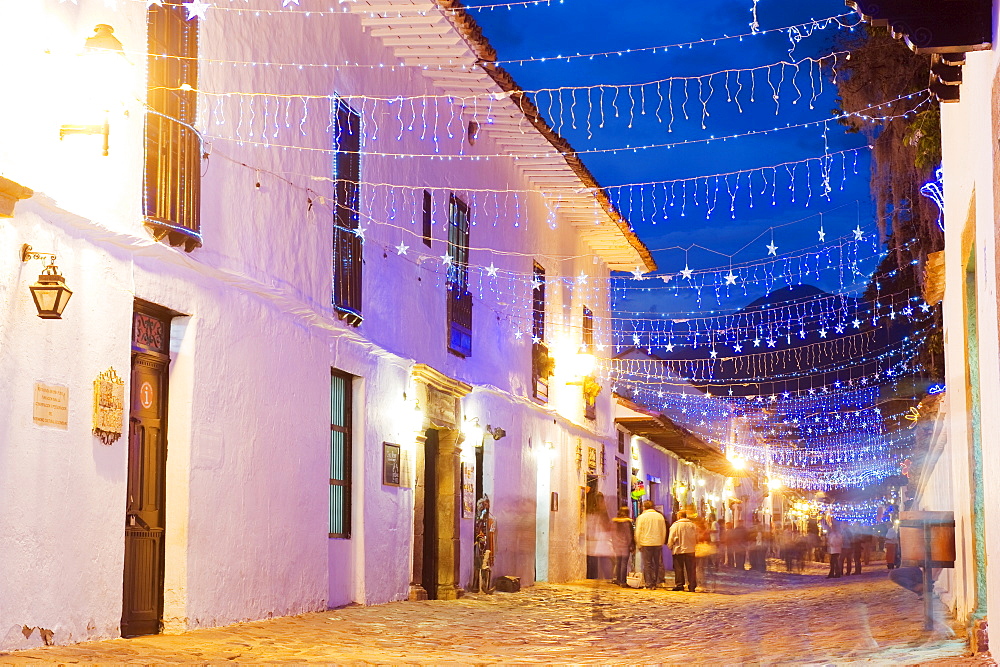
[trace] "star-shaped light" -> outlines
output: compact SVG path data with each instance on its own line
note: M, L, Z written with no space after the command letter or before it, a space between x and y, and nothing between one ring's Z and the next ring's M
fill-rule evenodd
M730 270L729 274L724 277L726 285L735 285L737 278L737 276Z
M710 356L712 359L716 359L718 354L716 350L714 349L710 351Z
M853 328L858 329L860 328L861 322L861 321L856 318L852 321L852 324Z
M864 241L864 233L859 224L853 231L854 236L854 240Z
M777 401L777 395L773 395L769 396L769 402L774 403Z
M807 337L807 333L804 329L800 329L798 333L800 339L804 339Z
M402 242L399 245L395 246L398 255L406 255L409 247Z
M825 239L826 233L821 227L818 231L819 241L824 243Z
M581 271L580 275L576 279L575 281L577 285L586 285L588 280L587 274Z
M206 14L207 10L211 5L201 0L193 0L193 1L184 5L187 10L187 20L191 20L195 18L206 19Z
M442 262L443 265L448 265L452 264L453 260L453 257L449 254L445 253L447 254L441 256L440 258Z
M631 272L635 280L644 280L643 274L643 270L638 266Z
M597 351L602 351L607 347L605 344L601 343L597 343L596 346Z
M773 339L769 339L765 342L767 342L767 346L771 348L774 348L777 342Z
M366 228L365 228L359 226L351 231L363 242L365 241L365 236Z
M533 291L539 289L544 283L536 278L531 283Z
M838 323L835 327L835 330L837 334L843 334L845 329L845 327L842 323Z
M817 330L820 337L821 338L826 338L827 336L827 329L824 328L824 329Z
M901 311L903 315L908 317L912 315L913 313L913 308L910 306L906 306L906 307L901 310L903 311Z
M634 345L638 346L640 343L640 338L638 334L633 334L632 336L632 340L634 344Z
M734 351L738 353L742 352L743 348L741 344L737 343L734 347Z
M300 0L283 0L283 7L287 7L292 4L296 5L297 7L299 4Z
M755 338L753 342L755 347L759 347L761 342L761 340L758 336L758 338Z
M669 343L665 346L665 350L668 352L672 352L674 348L674 344L670 343Z
M498 268L491 262L490 266L486 270L488 276L493 277L497 277Z
M765 246L768 250L768 255L771 255L776 256L776 254L777 246L775 245L773 240L766 246Z
M682 277L688 280L692 280L693 271L686 265L684 269L680 273Z
M921 311L926 312L924 313L929 312L929 311L931 307L926 301L919 306L921 310Z
M791 396L790 392L786 391L782 393L782 397L785 399L789 399Z
M540 337L536 336L532 336L532 342L535 344L539 344L542 342L541 341Z

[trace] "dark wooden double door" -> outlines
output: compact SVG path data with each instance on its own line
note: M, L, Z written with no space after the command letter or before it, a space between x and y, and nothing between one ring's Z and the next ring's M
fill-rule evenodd
M169 360L169 315L153 307L137 303L133 319L132 356L128 445L128 468L125 528L122 637L159 633L162 629L164 577L165 486L167 383Z

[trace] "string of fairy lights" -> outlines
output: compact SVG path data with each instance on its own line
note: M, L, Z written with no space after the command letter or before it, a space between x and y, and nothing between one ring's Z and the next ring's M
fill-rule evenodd
M261 192L274 185L300 190L310 220L334 219L336 179L329 174L273 172L265 152L295 152L304 164L315 157L325 162L346 151L333 143L316 144L312 138L337 136L335 105L348 103L363 127L358 156L365 164L354 228L338 230L359 236L368 258L401 263L444 290L461 269L477 308L489 311L512 338L526 346L548 343L535 336L532 311L538 289L555 299L551 315L569 338L580 338L585 327L573 304L592 305L593 350L616 357L597 366L596 377L603 386L659 412L725 452L758 465L790 488L826 490L875 484L896 473L913 436L906 419L915 395L886 406L887 396L922 371L919 350L933 330L934 307L910 291L886 293L868 283L885 252L880 237L860 216L853 232L827 234L823 212L794 222L815 227L816 245L786 248L787 222L770 224L739 252L721 253L716 266L690 266L695 245L672 249L678 259L654 275L637 266L633 272L614 275L587 267L588 253L547 256L472 245L468 263L459 267L441 237L447 199L457 195L470 207L472 229L496 228L506 235L544 222L555 227L564 203L565 190L506 183L497 188L447 179L428 185L413 164L452 162L458 170L472 161L521 163L591 156L629 156L801 131L822 139L822 150L802 159L679 177L581 187L580 194L606 196L609 208L625 219L656 225L721 212L733 219L756 207L825 205L867 166L868 146L830 151L828 136L849 118L879 124L920 112L931 102L927 91L906 94L860 111L727 133L709 133L723 106L740 114L767 104L777 116L790 107L816 109L850 54L844 50L796 58L796 49L811 36L826 31L852 31L860 24L854 13L762 30L754 3L749 32L653 46L480 61L459 58L433 62L388 56L384 61L253 61L220 54L197 61L208 72L198 89L197 126L209 160L224 159L245 169ZM321 69L335 77L360 70L488 73L498 68L663 54L767 36L787 38L787 54L768 63L690 75L508 91L486 83L463 95L440 91L430 80L410 95L313 92L253 90L257 70L292 72ZM431 17L559 5L563 0L519 0L456 9L429 2L376 10L356 0L332 0L325 8L303 7L299 0L195 0L184 4L188 20L334 20L338 17ZM644 137L637 142L566 149L544 141L512 148L493 138L538 133L524 101L556 135L576 131L590 141L612 127ZM837 286L834 291L734 308L733 302L813 282ZM648 139L651 125L670 135L683 125L697 132L667 142ZM654 297L663 305L656 313L628 308L636 294ZM835 507L842 516L869 515L878 503ZM105 0L108 7L161 4L155 0ZM419 224L429 197L433 241ZM534 260L546 264L544 281L532 269ZM246 87L211 85L243 78ZM129 51L129 57L144 59L150 54ZM251 158L230 157L232 147Z

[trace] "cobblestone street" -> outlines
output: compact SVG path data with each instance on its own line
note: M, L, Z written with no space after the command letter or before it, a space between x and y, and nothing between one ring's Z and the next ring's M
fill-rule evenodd
M353 607L173 635L121 639L0 654L0 663L270 663L275 662L386 663L807 663L873 662L884 664L993 664L965 658L966 642L961 633L954 637L945 627L929 634L922 631L922 607L916 596L888 582L884 568L871 567L862 575L829 582L816 566L804 575L777 573L725 573L709 593L631 590L605 584L537 585L515 594L469 595L457 601L401 602L371 607Z

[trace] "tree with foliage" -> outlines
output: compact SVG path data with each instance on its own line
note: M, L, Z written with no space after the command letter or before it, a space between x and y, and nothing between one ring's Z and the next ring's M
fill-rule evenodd
M865 294L866 300L875 301L878 295L906 291L920 293L924 287L927 256L944 248L944 234L938 223L939 211L935 203L920 193L921 187L932 179L941 161L940 117L939 102L928 99L930 56L915 53L888 33L887 29L870 27L865 30L845 35L838 40L837 50L850 52L848 58L837 65L834 75L839 94L837 114L861 112L866 116L848 116L842 122L849 132L864 132L872 149L871 188L879 230L887 246L888 253L876 270ZM943 377L943 353L940 332L940 313L936 310L934 324L918 360L927 375L934 378ZM872 120L881 116L888 120Z

